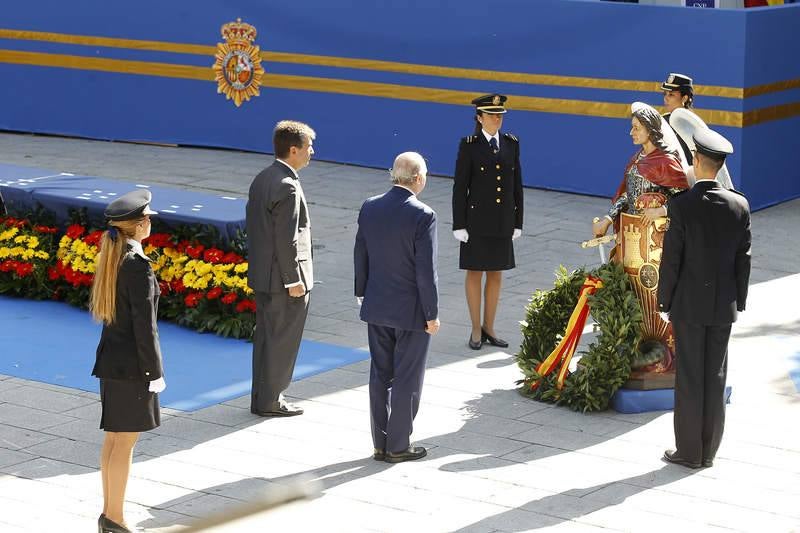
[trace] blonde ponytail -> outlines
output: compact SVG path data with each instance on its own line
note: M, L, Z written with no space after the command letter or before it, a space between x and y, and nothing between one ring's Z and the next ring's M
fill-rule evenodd
M90 311L94 319L107 325L113 324L116 317L117 278L122 259L127 250L127 239L135 234L136 226L141 220L119 221L110 224L110 229L102 233L100 244L100 251L96 260L95 271L90 296Z

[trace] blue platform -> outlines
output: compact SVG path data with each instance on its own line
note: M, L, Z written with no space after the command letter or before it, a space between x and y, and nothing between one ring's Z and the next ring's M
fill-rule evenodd
M60 302L36 301L0 296L0 374L69 387L91 392L98 392L98 380L90 375L95 359L95 351L102 327L92 321L88 313ZM160 396L162 406L185 411L192 411L251 393L252 344L242 340L228 339L211 334L201 334L170 323L158 322L167 388ZM296 380L369 358L368 351L303 340L293 377Z
M171 228L181 225L210 225L216 227L222 237L229 240L245 229L245 213L246 199L223 195L217 195L106 179L98 177L74 175L60 170L35 168L0 163L0 190L9 212L23 213L40 205L54 213L59 223L68 222L68 210L75 208L86 208L89 216L92 220L102 221L104 208L118 196L139 188L146 188L153 193L152 207L159 213L159 220Z
M666 410L672 410L674 407L674 389L635 390L631 389L620 389L611 397L611 407L618 412L626 414ZM730 403L730 399L732 392L732 386L726 386L726 403Z

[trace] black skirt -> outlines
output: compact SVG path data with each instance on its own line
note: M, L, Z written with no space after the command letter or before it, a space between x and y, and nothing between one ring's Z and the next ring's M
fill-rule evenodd
M460 243L460 249L459 268L463 270L482 271L501 271L515 268L514 250L511 237L501 238L470 235L467 243Z
M100 379L100 391L102 411L100 425L100 429L113 432L139 432L151 430L160 425L160 407L157 393L149 392L149 382L134 380Z

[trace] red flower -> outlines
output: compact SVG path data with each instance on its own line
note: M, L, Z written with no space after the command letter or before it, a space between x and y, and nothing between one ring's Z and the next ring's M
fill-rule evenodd
M178 294L184 293L186 289L182 281L182 279L176 279L171 282L171 287L174 292Z
M218 249L214 248L209 248L204 252L203 257L204 261L212 264L216 264L220 263L224 255L222 251Z
M22 262L18 262L16 268L16 272L19 277L24 277L29 275L33 272L34 266L32 263Z
M207 292L206 297L209 300L213 300L219 298L223 291L220 287L215 287L213 288Z
M100 229L96 231L92 232L86 236L83 240L87 245L97 246L103 233Z
M55 227L51 227L43 225L37 225L33 227L35 231L40 233L51 234L55 233L59 230Z
M173 243L171 235L164 233L153 233L146 239L143 242L144 245L151 245L158 248L170 247L173 246Z
M233 252L229 252L222 257L221 262L226 263L231 263L238 264L243 262L245 260L240 256Z
M17 267L18 263L18 261L14 260L7 260L0 263L0 271L3 272L8 272L15 271Z
M237 294L233 292L229 292L222 297L221 300L224 304L231 304L237 301Z
M59 271L58 268L54 267L49 267L47 271L48 273L48 278L52 281L58 280L61 276Z
M85 233L85 228L78 224L73 224L68 227L66 231L66 235L71 239L75 239L79 237Z
M164 281L160 281L158 282L161 294L168 294L170 291L170 286L168 282Z
M186 240L183 240L178 242L176 246L176 250L180 253L185 253L187 247L190 243Z
M204 246L200 244L196 246L192 246L190 245L186 246L186 252L190 257L194 259L198 259L204 250Z
M81 273L83 274L79 274L80 278L80 283L85 286L89 287L92 285L93 281L93 274L89 274Z
M236 312L241 313L249 311L254 312L256 311L256 305L254 301L249 299L247 300L243 300L239 302L236 306Z
M185 296L184 301L186 306L191 308L196 307L204 295L202 292L194 292Z

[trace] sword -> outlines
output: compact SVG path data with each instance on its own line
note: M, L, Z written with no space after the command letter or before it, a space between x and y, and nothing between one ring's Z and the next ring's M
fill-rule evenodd
M600 255L601 263L605 264L607 261L605 251L604 244L614 241L618 238L616 232L615 234L598 237L582 242L581 245L582 248L597 247ZM600 219L595 218L592 222L596 222Z

